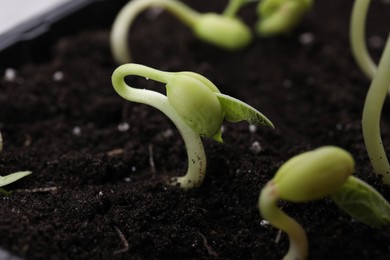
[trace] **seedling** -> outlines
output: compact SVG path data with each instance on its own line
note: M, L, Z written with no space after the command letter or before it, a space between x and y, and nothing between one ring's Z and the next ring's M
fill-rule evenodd
M266 36L270 36L274 35L281 34L291 31L301 20L304 14L311 8L312 4L312 0L263 0L259 2L257 8L257 12L259 19L256 25L256 30L259 35Z
M145 104L155 107L169 117L178 129L183 138L187 150L188 162L188 169L186 174L181 177L176 177L171 180L171 184L179 184L183 189L187 189L199 186L203 181L206 169L206 157L200 136L210 137L217 141L222 142L221 130L221 126L224 119L231 122L236 122L245 120L252 124L269 126L273 127L272 123L262 114L257 110L241 101L226 95L222 94L214 84L206 78L199 74L191 72L166 72L158 70L145 66L137 64L124 64L115 70L112 77L112 83L117 93L127 100ZM130 75L140 76L166 84L166 88L167 92L166 96L155 91L134 88L127 85L123 78Z
M380 130L380 123L381 113L390 83L390 36L389 36L383 53L379 63L378 69L369 88L364 105L362 119L362 127L365 144L369 157L375 173L383 176L383 182L390 185L390 166L382 142Z
M369 0L356 0L353 8L350 25L350 38L353 56L361 69L369 79L373 79L367 94L364 106L362 118L362 126L365 145L372 165L375 173L383 176L383 182L390 185L390 165L385 152L382 142L380 130L380 119L383 106L390 84L390 54L390 36L388 37L387 42L378 66L373 62L368 52L365 42L365 26L367 13L370 2Z
M19 171L21 172L16 172L8 175L6 176L0 176L0 187L2 187L9 184L14 182L21 178L22 178L32 173L29 171ZM0 131L0 152L2 151L3 147L3 141L2 136ZM6 195L10 193L8 192L2 188L0 188L0 193Z
M325 146L293 157L281 166L272 180L270 180L262 190L259 199L259 207L261 215L274 226L287 233L290 241L289 250L283 259L290 260L302 260L307 258L308 254L308 242L306 234L301 225L282 211L277 206L277 200L282 199L288 201L301 203L323 198L336 192L347 180L354 170L354 160L348 152L340 148L332 146Z
M115 60L119 65L133 61L131 55L127 41L130 29L136 17L143 11L152 7L159 7L163 8L171 13L192 30L195 36L204 41L228 50L236 50L241 49L248 45L252 39L252 35L250 30L240 19L236 17L236 13L241 6L245 4L248 0L230 0L229 4L226 8L223 14L211 13L200 13L194 10L177 0L133 0L124 6L115 19L112 29L110 39L112 52Z

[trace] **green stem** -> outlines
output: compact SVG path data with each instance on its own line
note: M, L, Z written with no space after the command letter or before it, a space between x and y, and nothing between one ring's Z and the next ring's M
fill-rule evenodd
M112 27L110 38L111 48L115 61L119 64L123 64L131 61L131 54L127 42L128 36L131 26L138 14L147 9L153 7L161 7L172 13L174 15L185 24L190 27L193 27L194 23L198 19L200 14L182 3L174 0L133 0L124 6L117 16Z
M260 212L264 219L268 220L273 226L287 233L290 240L289 249L283 260L303 260L307 258L308 252L308 242L306 234L302 226L293 219L287 215L281 210L277 207L278 191L277 186L272 180L262 189L259 200L259 204Z
M248 2L247 0L230 0L228 4L223 12L223 16L230 17L235 17L237 13L242 6Z
M188 168L185 176L174 178L173 182L179 184L183 189L187 189L199 186L203 181L206 169L206 158L203 146L200 138L181 118L169 103L167 97L164 95L154 91L143 89L138 89L128 86L123 79L127 76L132 75L144 77L164 83L167 83L175 73L164 72L141 65L137 64L126 64L117 68L114 72L112 78L112 83L117 93L124 98L130 101L146 104L155 107L169 117L181 134L186 147L188 159Z
M383 180L385 184L390 184L390 166L382 142L380 130L380 123L381 113L388 89L390 85L390 36L389 34L385 48L379 63L378 69L368 91L365 102L363 111L362 122L363 135L367 151L376 174L380 174L384 176Z
M365 75L371 80L374 76L377 68L370 56L366 45L365 34L366 21L367 13L370 2L370 0L355 0L352 12L350 23L350 41L353 55L358 65Z

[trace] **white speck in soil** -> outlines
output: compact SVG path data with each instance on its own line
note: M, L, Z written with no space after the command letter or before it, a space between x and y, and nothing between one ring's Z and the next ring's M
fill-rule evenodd
M79 136L81 133L81 128L79 126L75 126L72 131L73 134L77 136Z
M5 81L12 82L14 82L16 80L17 74L16 70L12 68L8 68L5 70L4 77Z
M53 81L59 82L63 80L64 78L64 73L61 71L56 71L53 75L52 80L53 78Z
M168 129L164 131L162 135L163 135L164 138L168 138L173 136L173 132L172 129Z
M249 132L251 133L255 133L257 130L257 126L255 125L250 124L249 127Z
M251 145L249 149L250 149L251 152L255 155L259 154L262 150L262 148L259 142L258 141L254 141Z
M120 123L117 127L117 129L121 132L125 132L129 130L130 126L127 122L122 122L124 123Z
M127 182L131 182L131 178L129 177L127 177L123 179L125 180L123 181Z
M311 44L314 40L314 36L313 34L309 32L306 32L299 35L299 42L303 45L307 45Z
M103 192L101 191L99 191L98 195L101 196L103 196Z
M132 172L135 172L136 171L136 167L134 166L132 166L131 169Z
M261 220L260 223L261 226L268 226L269 224L270 223L266 220Z

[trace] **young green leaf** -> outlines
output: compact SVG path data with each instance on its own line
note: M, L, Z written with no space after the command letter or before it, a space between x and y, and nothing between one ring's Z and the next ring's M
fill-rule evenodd
M248 121L250 124L270 126L270 127L274 128L274 126L270 120L261 113L254 108L247 104L239 100L224 94L219 93L215 93L219 100L221 104L223 110L225 114L225 119L230 122Z
M29 171L19 171L21 172L17 172L4 176L0 176L0 187L7 185L16 181L26 176L31 174L33 172Z
M368 225L374 227L378 227L388 225L390 224L390 204L372 187L356 177L350 176L347 181L337 192L332 195L332 198L337 205L343 210L355 219Z

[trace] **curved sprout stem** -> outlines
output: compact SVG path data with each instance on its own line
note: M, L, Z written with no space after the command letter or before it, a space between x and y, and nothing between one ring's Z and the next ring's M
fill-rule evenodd
M380 130L380 121L382 108L385 100L387 91L390 85L390 35L389 33L384 51L379 63L378 69L368 91L365 102L363 111L362 122L363 134L366 147L372 165L376 174L380 174L384 176L383 180L385 184L390 184L390 166L382 142Z
M168 102L167 96L154 91L143 89L138 89L131 87L125 83L124 79L126 76L133 75L149 78L163 83L167 83L174 73L164 72L141 65L137 64L124 64L115 70L112 77L112 83L117 93L125 99L131 101L146 104L155 107L166 115L175 125L182 136L186 147L188 159L188 166L187 173L181 177L177 177L172 180L173 184L178 183L182 189L187 189L199 186L203 181L206 169L206 158L203 146L199 135L192 130L180 117Z
M287 215L281 210L277 206L278 192L276 184L271 181L266 184L266 185L262 190L260 194L259 203L260 214L274 226L287 233L290 241L289 248L287 253L283 259L286 260L303 260L307 258L308 252L308 242L306 234L302 226L293 219Z
M376 65L373 61L370 56L366 45L365 34L366 21L367 13L370 2L370 0L355 0L352 12L350 23L350 41L353 55L358 65L365 75L371 80L374 76L377 69Z
M179 1L171 0L133 0L124 6L117 16L112 27L110 38L111 51L112 51L115 61L119 64L130 63L132 58L127 41L130 28L138 14L149 8L156 7L161 7L172 13L174 15L185 24L191 28L199 17L199 13L191 9Z

